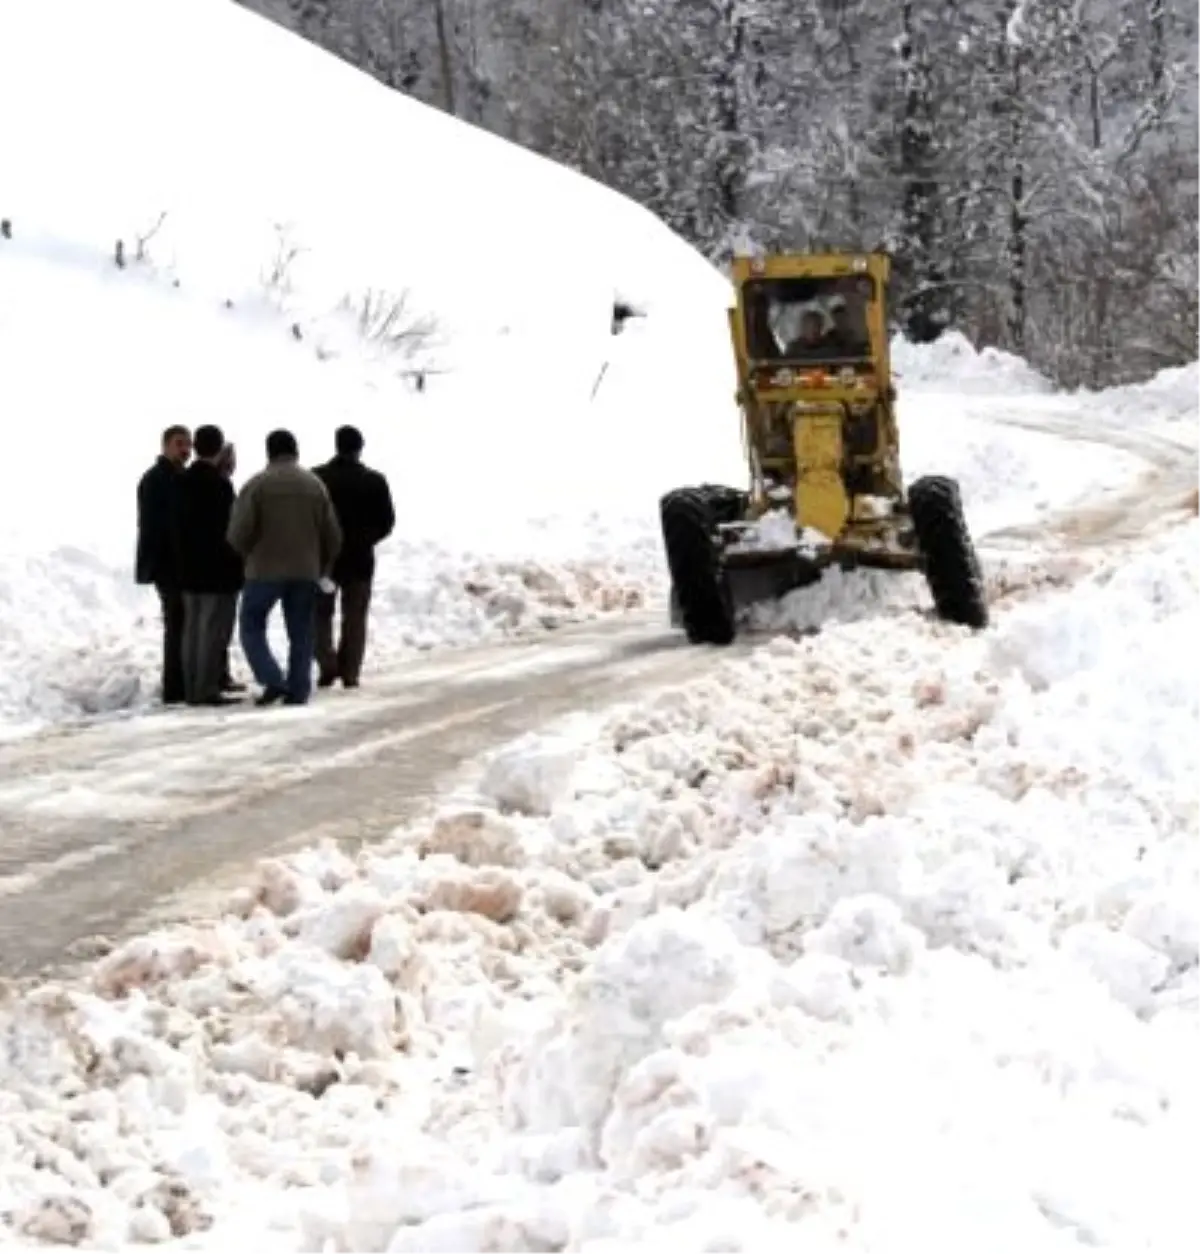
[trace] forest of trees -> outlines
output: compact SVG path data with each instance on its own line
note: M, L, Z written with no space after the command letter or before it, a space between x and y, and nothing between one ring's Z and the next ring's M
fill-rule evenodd
M975 341L1020 353L1061 383L1099 385L1134 380L1195 357L1197 342L1197 25L1192 0L778 0L240 0L406 93L581 171L646 205L717 263L744 246L888 248L896 258L896 324L920 340L954 326Z

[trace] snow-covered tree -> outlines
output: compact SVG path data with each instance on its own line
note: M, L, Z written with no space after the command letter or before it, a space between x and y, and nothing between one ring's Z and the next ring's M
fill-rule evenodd
M749 244L780 248L891 248L895 258L897 323L920 339L953 325L977 340L1018 351L1066 382L1126 379L1195 355L1197 324L1196 6L1183 0L905 0L883 8L869 0L242 0L396 88L595 177L647 206L716 261Z

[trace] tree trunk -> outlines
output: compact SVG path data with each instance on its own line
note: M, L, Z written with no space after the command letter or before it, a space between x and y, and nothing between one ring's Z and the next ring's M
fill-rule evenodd
M739 221L743 210L745 181L745 147L739 95L739 77L744 51L745 26L735 0L725 0L720 13L722 35L727 37L727 53L718 64L714 85L720 151L716 162L717 206L723 220L724 250L732 229Z
M938 252L938 223L937 188L933 173L934 149L929 77L923 48L918 46L913 15L913 0L906 0L901 10L903 33L900 50L904 94L900 146L901 180L903 188L902 214L904 249L907 259L907 289L900 309L907 336L916 343L929 343L939 338L946 325L942 305L944 281Z
M1166 45L1167 39L1166 0L1147 0L1147 15L1150 29L1149 38L1149 65L1151 89L1156 96L1160 96L1164 88L1166 65Z
M445 12L445 0L435 0L435 24L443 92L443 105L446 112L452 116L457 116L456 109L453 69L453 63L448 25Z
M1012 54L1010 149L1013 163L1011 171L1008 254L1009 280L1009 310L1008 329L1011 349L1018 354L1024 354L1027 305L1027 285L1028 217L1025 203L1026 187L1026 166L1022 150L1024 138L1024 120L1021 107L1023 53L1019 46Z

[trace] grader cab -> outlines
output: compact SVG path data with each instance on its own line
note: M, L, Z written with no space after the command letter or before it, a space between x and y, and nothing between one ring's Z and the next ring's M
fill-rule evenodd
M938 616L976 629L986 626L988 618L981 574L954 479L926 475L904 489L890 365L886 305L891 260L885 253L736 257L732 270L737 302L729 315L749 476L749 489L710 485L675 489L660 500L660 515L672 587L672 617L693 643L728 644L734 640L740 608L815 582L829 565L924 571Z

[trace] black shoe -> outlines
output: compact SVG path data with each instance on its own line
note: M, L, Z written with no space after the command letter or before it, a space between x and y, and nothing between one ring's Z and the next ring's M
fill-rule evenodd
M205 699L197 703L202 706L211 707L225 707L243 704L238 697L225 693L221 693L214 697Z
M267 687L255 700L255 705L261 707L269 706L286 699L287 694L284 690L271 687Z
M331 687L335 682L337 678L336 672L321 672L317 681L317 687L323 689Z
M357 689L360 685L360 681L356 678L352 679L342 679L342 685L344 689Z
M245 693L247 689L246 685L230 678L228 678L222 681L221 688L222 693L230 694L241 693Z
M289 706L300 706L308 704L308 698L301 698L293 696L289 694L283 698L283 704Z

